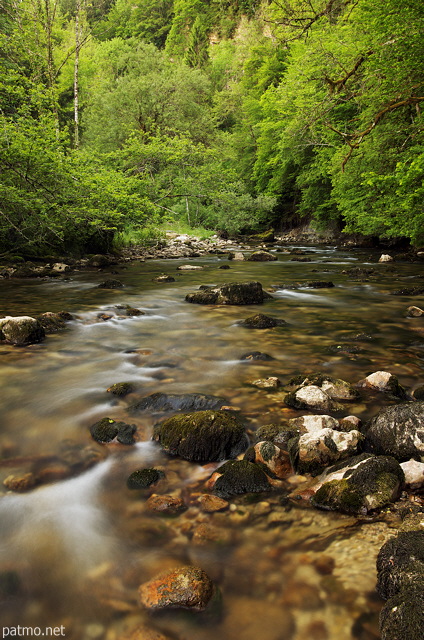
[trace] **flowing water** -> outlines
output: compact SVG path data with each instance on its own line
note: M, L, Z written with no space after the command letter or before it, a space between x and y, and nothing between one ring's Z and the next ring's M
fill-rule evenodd
M77 456L94 450L102 460L83 473L20 493L3 492L0 498L0 619L7 630L21 625L42 630L46 627L61 629L60 635L77 640L114 640L141 621L186 640L304 640L371 640L378 637L378 612L382 604L374 594L376 553L394 529L384 518L364 520L288 504L277 491L251 502L242 497L233 501L228 512L209 514L199 511L195 499L215 465L203 467L165 456L150 439L153 425L163 416L145 413L129 417L127 407L152 392L217 394L241 412L250 433L262 426L301 414L283 405L284 392L258 389L249 382L276 375L285 385L294 374L320 371L354 383L373 371L385 370L397 375L401 384L410 390L424 383L424 340L422 318L406 318L407 306L420 304L420 297L390 295L395 289L424 286L420 263L377 264L377 253L321 247L305 249L311 262L295 262L287 252L276 253L278 262L229 262L219 255L193 260L205 269L197 272L175 271L181 260L137 262L117 267L118 275L95 271L76 272L69 278L49 280L2 280L0 315L34 315L47 311L69 310L75 317L63 332L48 336L43 343L20 348L0 344L1 388L0 482L11 474L24 474L50 458L59 466L71 450ZM202 566L219 586L223 597L222 617L167 614L150 619L137 602L137 587L162 570L189 563ZM201 284L258 280L274 297L262 306L216 307L187 304L183 297ZM159 466L167 475L154 491L184 497L189 510L176 517L165 517L145 510L146 493L126 489L126 477L137 468ZM138 425L136 446L94 444L88 427L104 416ZM287 325L267 330L244 329L236 322L259 312L287 321ZM346 412L366 420L389 401L374 396L346 405ZM113 383L131 380L136 390L121 400L106 391ZM217 526L223 537L216 542L195 535L201 524ZM118 277L126 287L107 291L94 286L107 277ZM315 280L334 281L334 288L293 288L289 286ZM264 361L240 360L249 351L267 352L273 359ZM118 306L127 304L144 311L144 315L125 318ZM374 269L367 279L356 279L346 271L355 267ZM176 282L161 285L152 279L163 272L175 276ZM100 312L113 316L107 321L97 319Z

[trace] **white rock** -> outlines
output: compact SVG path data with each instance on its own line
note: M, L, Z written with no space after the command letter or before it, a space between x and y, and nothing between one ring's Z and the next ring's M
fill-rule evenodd
M411 459L410 461L404 462L400 464L404 472L405 476L405 483L410 486L417 488L424 486L424 463Z
M327 415L307 415L296 418L290 419L289 422L290 425L298 428L303 429L310 433L314 432L319 431L326 428L332 429L336 429L339 423L336 419L331 416Z
M382 254L380 258L379 259L379 263L389 262L393 261L393 257L388 254Z

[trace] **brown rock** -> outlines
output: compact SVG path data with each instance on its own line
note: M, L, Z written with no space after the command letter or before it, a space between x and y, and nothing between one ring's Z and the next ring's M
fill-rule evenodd
M146 508L152 511L169 514L171 515L179 513L187 508L186 507L182 499L171 495L161 495L153 494L146 502Z
M233 539L232 532L228 530L204 523L201 523L194 531L192 541L194 545L200 546L212 544L223 545L227 545L231 543Z
M144 625L141 625L136 628L132 630L129 634L125 634L120 636L118 640L170 640L170 637L158 631L148 627Z
M211 513L226 510L229 506L229 502L217 496L206 494L202 494L197 501L202 511L207 513Z
M13 475L8 476L3 482L4 486L9 490L17 492L24 492L29 490L33 488L36 483L36 479L33 473L27 473L19 476Z
M193 566L186 566L161 575L141 585L139 589L140 601L148 610L159 610L179 608L188 609L196 611L203 611L207 606L214 592L214 585L208 576L201 568Z

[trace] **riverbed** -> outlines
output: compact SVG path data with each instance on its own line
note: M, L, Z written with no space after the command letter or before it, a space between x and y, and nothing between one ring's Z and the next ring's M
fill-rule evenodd
M28 459L48 455L60 460L70 448L80 451L92 446L102 460L83 473L17 494L4 491L0 498L0 616L4 627L62 628L69 640L115 640L142 622L182 640L304 640L371 640L378 637L378 613L382 605L375 593L375 559L380 547L395 531L396 517L391 514L359 519L347 515L324 512L286 501L287 491L234 499L226 511L209 514L200 509L196 500L216 465L202 466L167 457L151 439L153 426L164 414L128 415L127 407L155 392L216 394L241 415L250 436L260 427L303 414L284 405L284 386L297 374L322 372L354 384L373 371L390 371L409 392L424 383L424 329L421 317L406 317L409 305L422 306L422 296L393 295L398 290L424 286L421 263L378 263L379 252L330 246L295 247L308 262L298 262L284 246L271 249L278 260L270 262L228 261L225 255L204 256L188 261L204 268L200 271L177 271L187 260L136 261L104 270L78 271L62 278L1 281L1 314L16 316L68 310L74 317L64 330L26 348L0 344L2 405L1 458L23 458L18 468L0 467L1 478L28 471ZM177 612L151 617L138 602L137 587L164 569L188 564L202 566L222 593L221 613L205 616ZM207 306L186 303L185 295L203 285L256 280L273 296L261 306ZM145 503L150 493L127 490L126 479L133 470L155 466L167 476L153 491L182 497L187 509L178 516L166 516L146 510ZM96 445L88 427L105 416L137 425L137 445ZM390 401L382 394L349 402L344 415L355 415L365 422ZM287 322L283 326L262 330L247 329L238 322L259 312ZM112 384L131 381L135 390L123 399L106 392ZM271 391L251 386L254 380L277 376L283 387ZM109 277L118 278L125 286L114 291L95 286ZM242 360L252 350L270 355L268 360ZM218 539L197 532L202 524L219 531ZM332 282L334 286L314 289L306 285L314 281ZM159 283L153 279L162 274L173 275L175 282ZM127 318L125 304L140 310L144 314Z

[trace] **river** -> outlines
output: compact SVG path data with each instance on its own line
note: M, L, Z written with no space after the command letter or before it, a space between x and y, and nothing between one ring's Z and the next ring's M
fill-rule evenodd
M368 250L348 250L331 247L301 247L308 262L293 261L293 255L276 249L277 262L228 262L224 256L211 255L189 261L205 268L201 271L176 271L186 260L155 260L117 265L115 276L105 271L81 271L53 280L5 280L1 282L1 315L35 315L48 311L68 310L75 317L62 332L48 336L44 342L23 348L0 344L1 421L0 452L2 458L49 456L62 457L64 449L91 447L107 457L84 473L19 494L3 491L0 500L0 616L4 627L61 628L68 640L115 640L141 621L175 635L181 640L341 640L378 638L378 613L382 604L375 594L375 557L382 544L393 534L393 521L383 517L362 520L289 504L276 491L253 502L243 497L233 500L229 512L210 514L199 511L194 498L213 469L166 457L150 439L154 423L163 416L146 413L128 417L127 406L154 392L215 394L222 397L244 417L248 431L301 414L283 405L283 391L257 389L251 381L276 375L284 385L298 373L320 372L355 383L376 370L393 372L408 391L424 383L424 341L422 319L405 317L408 305L420 305L420 297L392 295L396 289L424 286L421 264L404 262L378 264L378 254ZM164 569L189 563L202 566L219 586L224 600L221 617L193 617L177 612L150 619L138 603L137 587ZM207 306L188 304L183 298L200 285L257 280L274 296L262 306ZM190 508L178 517L165 517L145 510L145 495L126 489L126 477L137 468L157 466L167 474L157 492L183 496ZM90 438L89 427L104 416L136 424L139 442L134 446L98 445ZM350 402L346 412L367 420L388 402L384 396ZM249 330L236 323L259 312L287 321L287 325L265 330ZM193 535L200 524L212 524L225 533L218 543ZM131 381L136 390L121 400L106 391L113 383ZM119 278L126 287L114 290L95 288L106 277ZM257 350L273 357L265 361L242 361L242 354ZM0 467L1 482L11 473L27 473L28 461L15 468ZM292 284L331 280L335 287L315 289ZM118 306L129 305L143 311L145 315L125 318ZM176 282L160 284L152 279L163 273L172 275ZM366 278L355 277L352 268L371 270ZM107 321L98 320L100 312L113 316Z

